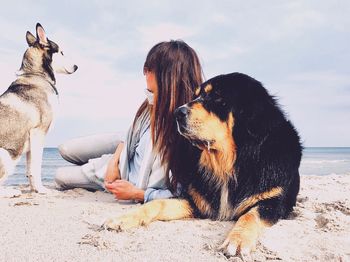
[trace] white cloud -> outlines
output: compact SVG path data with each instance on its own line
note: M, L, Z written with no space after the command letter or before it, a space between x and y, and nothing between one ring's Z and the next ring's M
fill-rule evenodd
M276 94L279 100L299 131L306 146L346 146L350 144L349 136L345 135L350 129L350 122L345 120L350 118L350 111L348 106L350 99L350 78L348 74L344 74L331 71L314 71L290 75L283 80L283 82L273 81L266 86L272 94ZM348 92L343 91L348 88Z
M209 21L218 25L226 25L232 21L229 16L226 15L221 13L215 13L209 16Z
M156 24L145 26L139 26L137 29L140 34L141 41L142 45L146 48L145 51L151 48L155 43L163 41L168 41L172 39L174 40L179 39L185 39L190 37L196 34L196 30L192 27L188 27L171 23L159 23L161 24Z
M0 49L1 56L0 63L0 69L1 73L0 82L0 94L2 94L10 85L16 78L16 76L15 72L20 69L23 54L16 54L16 53L9 50Z

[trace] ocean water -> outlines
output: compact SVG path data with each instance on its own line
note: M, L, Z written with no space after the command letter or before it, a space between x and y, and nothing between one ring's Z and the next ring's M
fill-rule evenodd
M350 175L350 147L345 147L341 148L337 147L310 147L304 149L303 156L299 171L301 175L315 175L344 174ZM42 173L43 174L42 179L44 184L52 184L54 177L57 168L64 166L69 165L60 155L57 148L45 148L43 156ZM28 184L28 180L25 174L26 167L25 166L25 156L23 156L17 165L14 174L8 177L8 178L4 185L11 185Z
M350 147L309 147L304 149L303 156L299 171L303 175L318 175L341 174L350 174Z
M42 180L44 184L52 184L54 179L55 173L57 168L69 165L71 165L61 157L57 148L44 148L43 156L42 169ZM10 175L4 185L23 185L29 184L28 179L25 174L26 172L26 158L24 154L16 166L14 174Z

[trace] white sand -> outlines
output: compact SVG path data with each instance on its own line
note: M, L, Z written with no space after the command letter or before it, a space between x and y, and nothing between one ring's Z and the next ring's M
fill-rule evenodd
M222 222L196 219L183 221L155 222L148 227L120 233L99 230L99 226L109 217L120 214L134 207L134 205L121 204L115 201L112 195L100 192L94 193L79 189L62 192L56 192L48 196L24 193L20 198L0 198L0 261L194 261L241 261L239 257L228 258L216 249L221 243L232 226L232 222ZM302 184L297 206L291 220L283 220L265 232L252 256L258 261L350 261L350 175L344 176L331 175L326 177L306 176L302 177Z

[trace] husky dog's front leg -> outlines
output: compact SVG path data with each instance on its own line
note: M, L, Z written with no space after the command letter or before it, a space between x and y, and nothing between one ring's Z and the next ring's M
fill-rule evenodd
M32 129L30 132L30 138L29 142L30 146L29 150L26 156L27 158L27 175L29 179L31 190L35 192L42 193L47 193L49 190L45 188L42 184L41 177L41 170L43 150L45 133L43 131L36 129Z
M160 199L158 200L154 200L145 204L133 211L125 215L115 218L108 219L104 224L104 228L116 230L121 231L142 226L146 226L152 222L159 220L163 221L174 220L193 217L193 212L188 201L179 199Z
M12 159L8 151L2 148L0 148L0 197L12 197L21 195L21 191L16 189L14 189L7 187L1 187L3 181L5 181L8 175L12 173L17 161Z

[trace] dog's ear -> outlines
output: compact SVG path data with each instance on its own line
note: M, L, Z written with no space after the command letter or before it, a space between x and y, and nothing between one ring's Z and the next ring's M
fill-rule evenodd
M26 40L29 46L29 47L33 46L36 41L36 39L34 35L28 31L27 30L26 36Z
M37 23L36 28L37 40L38 38L39 43L46 46L47 44L48 46L48 40L46 36L46 34L43 27L42 27L40 23Z
M59 50L59 46L54 42L48 39L48 42L50 46L52 51L54 52L58 52Z

